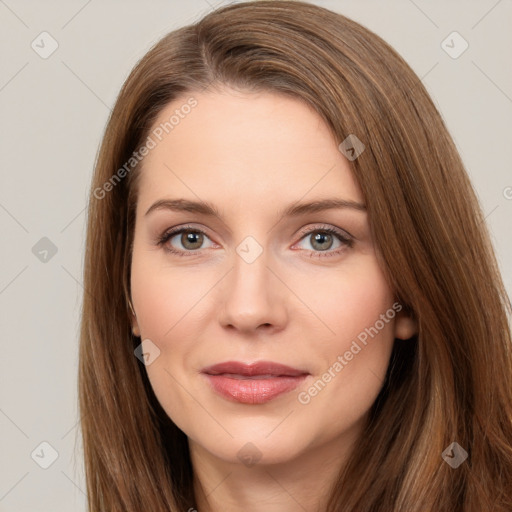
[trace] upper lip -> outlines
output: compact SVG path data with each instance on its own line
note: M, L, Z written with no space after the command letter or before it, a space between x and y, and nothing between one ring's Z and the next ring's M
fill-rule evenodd
M209 366L203 369L202 372L210 375L229 374L233 374L247 376L270 375L273 376L297 376L309 374L309 372L271 361L261 361L247 364L245 363L234 361L228 361Z

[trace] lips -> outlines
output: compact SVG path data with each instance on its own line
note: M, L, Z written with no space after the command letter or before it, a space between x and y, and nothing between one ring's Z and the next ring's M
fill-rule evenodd
M263 361L249 364L233 361L229 361L204 368L202 371L214 391L231 401L247 404L263 404L282 394L294 389L309 375L307 371L273 362Z
M308 372L277 363L264 361L249 364L233 361L228 361L205 368L201 371L210 375L229 374L250 377L264 376L266 375L275 377L286 376L295 377L301 375L308 374Z

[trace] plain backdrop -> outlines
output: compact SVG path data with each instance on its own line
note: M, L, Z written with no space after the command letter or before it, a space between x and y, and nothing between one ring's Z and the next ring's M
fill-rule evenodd
M86 200L94 161L108 115L121 86L135 63L154 43L171 30L193 22L217 6L228 3L210 0L166 1L62 0L56 1L0 0L1 65L0 69L1 149L0 223L1 229L0 302L2 337L0 367L0 512L85 512L85 486L77 406L78 331L82 288L82 264L85 234ZM512 3L508 0L395 0L329 0L312 2L349 16L384 38L405 58L429 90L453 137L481 201L509 294L512 289L510 222L512 211L512 151L510 124L512 117L512 73L508 57L512 43ZM467 43L469 48L454 59Z

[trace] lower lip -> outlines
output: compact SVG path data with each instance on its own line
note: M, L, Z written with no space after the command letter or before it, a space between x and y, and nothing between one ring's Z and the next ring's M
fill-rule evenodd
M307 375L293 376L283 376L260 379L254 378L240 378L228 377L224 375L214 375L204 374L215 391L226 398L233 401L246 404L262 404L270 401L280 395L294 389L303 382Z

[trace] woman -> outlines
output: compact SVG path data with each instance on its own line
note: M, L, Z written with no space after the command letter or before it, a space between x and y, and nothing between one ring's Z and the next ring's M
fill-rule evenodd
M275 511L512 511L512 373L510 307L477 200L452 139L423 85L403 59L379 37L344 16L304 2L258 1L230 5L164 37L137 65L122 88L106 130L94 173L89 211L80 358L80 402L90 511Z

